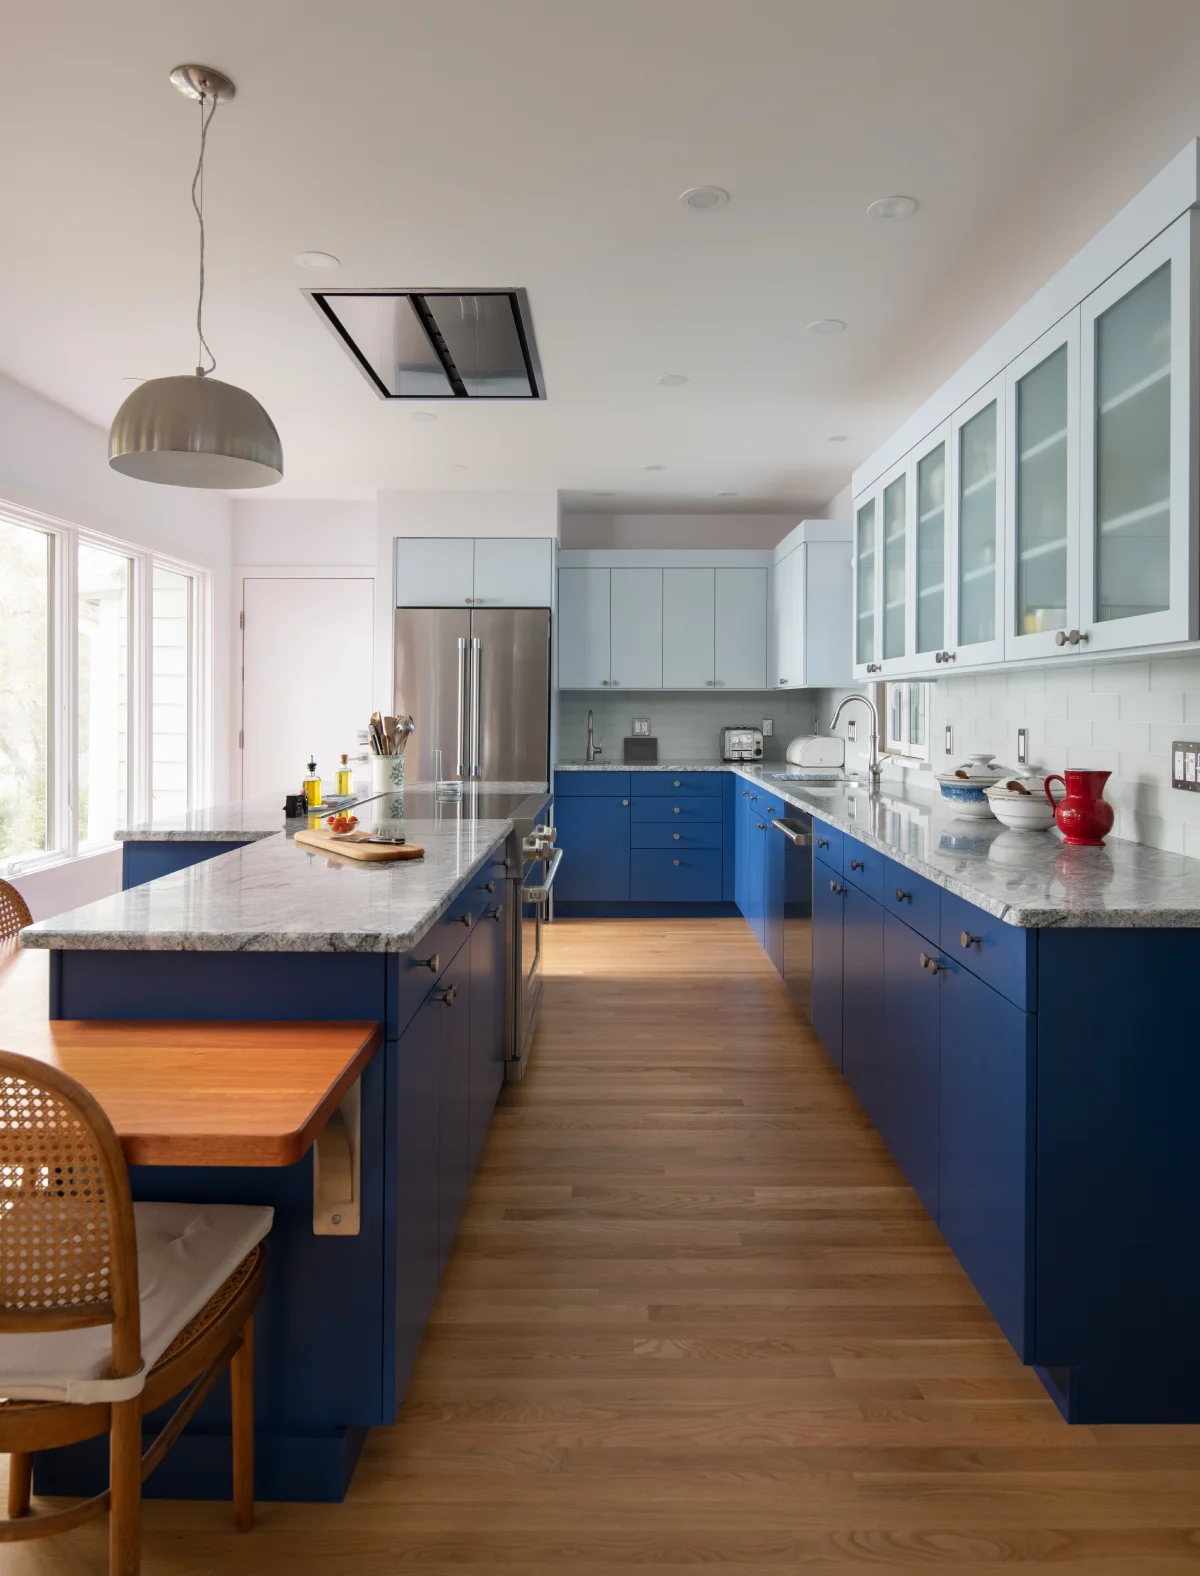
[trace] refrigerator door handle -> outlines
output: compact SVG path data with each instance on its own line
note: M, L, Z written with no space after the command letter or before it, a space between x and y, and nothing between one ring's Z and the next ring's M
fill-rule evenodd
M466 691L467 673L466 661L467 639L460 636L457 641L458 661L458 681L457 732L458 760L456 768L456 775L461 778L468 774L466 737L467 701Z
M480 740L480 679L482 642L477 636L471 639L470 754L470 774L473 779L481 776Z

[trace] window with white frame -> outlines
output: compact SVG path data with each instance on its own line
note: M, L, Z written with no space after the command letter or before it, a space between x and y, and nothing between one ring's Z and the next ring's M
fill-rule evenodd
M118 827L149 816L185 811L206 792L207 756L203 727L207 686L207 575L201 570L65 524L0 504L0 876L107 846Z
M883 686L885 693L884 716L884 750L890 754L920 761L929 761L928 722L928 684L915 682L888 682Z

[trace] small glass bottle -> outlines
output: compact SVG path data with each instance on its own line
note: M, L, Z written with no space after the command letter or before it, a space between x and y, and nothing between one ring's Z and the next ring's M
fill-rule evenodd
M336 775L336 791L338 796L351 796L353 792L353 771L348 762L348 753L343 753L340 757L340 763Z
M303 780L302 785L309 807L314 808L320 806L322 799L322 784L320 776L317 774L315 758L310 758L308 765L308 773Z

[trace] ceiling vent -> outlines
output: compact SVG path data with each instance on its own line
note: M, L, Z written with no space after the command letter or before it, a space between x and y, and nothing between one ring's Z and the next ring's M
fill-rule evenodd
M329 290L304 291L326 320L377 393L384 399L484 398L535 399L546 397L525 290Z

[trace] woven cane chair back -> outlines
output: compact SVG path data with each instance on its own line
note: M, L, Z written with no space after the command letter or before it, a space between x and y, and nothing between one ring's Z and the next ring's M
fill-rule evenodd
M32 917L25 901L18 890L7 881L0 880L0 946L15 939L20 930L32 923Z

